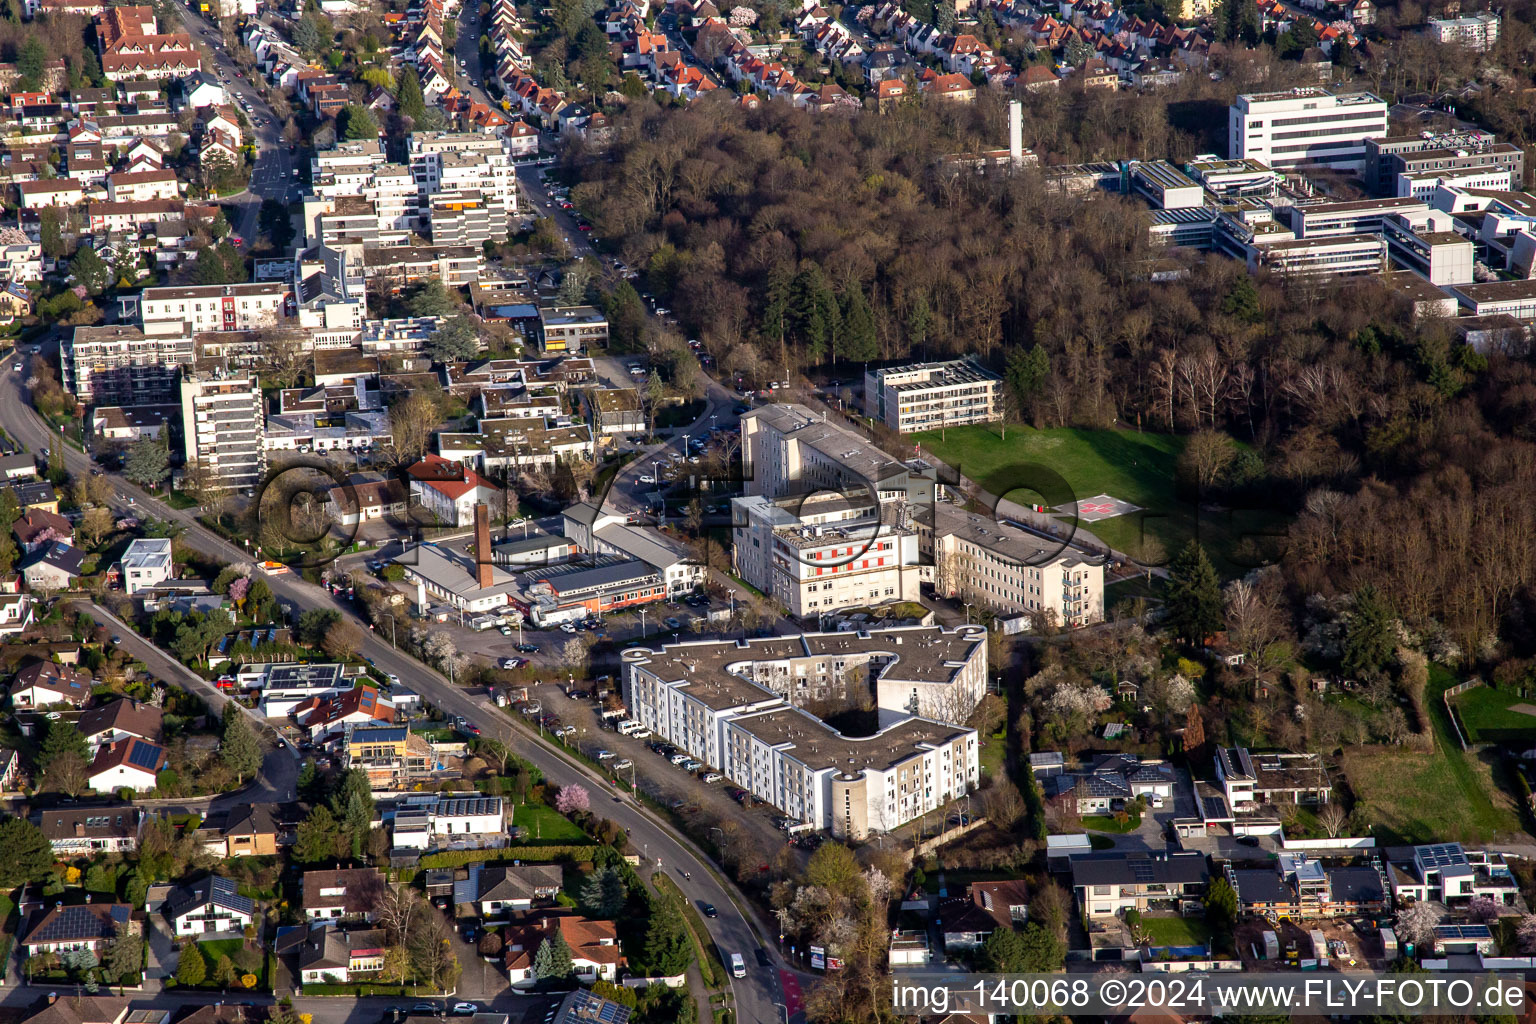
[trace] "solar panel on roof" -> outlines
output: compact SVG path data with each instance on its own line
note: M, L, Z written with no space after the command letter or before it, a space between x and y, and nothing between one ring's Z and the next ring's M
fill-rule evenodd
M130 764L152 771L158 767L161 755L161 749L151 744L137 743L130 749L127 760Z
M1136 860L1131 862L1133 876L1137 882L1149 882L1153 880L1154 876L1153 867L1150 862L1142 860Z

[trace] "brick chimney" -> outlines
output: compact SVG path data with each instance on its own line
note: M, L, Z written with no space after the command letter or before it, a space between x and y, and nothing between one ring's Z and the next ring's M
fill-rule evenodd
M492 557L489 524L488 507L483 501L474 506L475 528L475 554L477 573L477 581L479 589L489 589L492 585Z

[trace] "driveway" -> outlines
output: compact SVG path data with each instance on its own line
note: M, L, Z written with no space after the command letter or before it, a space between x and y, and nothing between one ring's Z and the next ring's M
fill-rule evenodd
M1092 832L1092 834L1105 837L1113 841L1115 850L1143 850L1162 851L1177 847L1177 843L1167 840L1169 826L1174 819L1196 817L1198 813L1192 779L1187 769L1173 765L1174 777L1173 798L1166 801L1162 809L1150 809L1144 814L1137 829L1127 833Z
M171 938L165 929L165 923L159 914L147 915L146 926L147 963L146 978L147 986L157 991L163 987L163 979L173 976L178 962L178 953L174 947Z

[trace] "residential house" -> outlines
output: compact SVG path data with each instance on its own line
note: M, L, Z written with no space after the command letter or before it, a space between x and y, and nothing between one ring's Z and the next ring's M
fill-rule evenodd
M59 512L57 495L51 483L44 481L13 483L8 488L15 496L22 510L41 509L55 513Z
M576 914L558 914L541 912L522 921L513 923L506 928L505 963L511 983L517 989L534 984L533 969L534 958L542 941L559 933L570 950L576 979L588 985L598 980L617 981L619 968L627 964L618 942L615 922L592 920Z
M136 849L143 823L143 813L137 808L125 805L108 806L62 806L36 812L32 819L49 841L56 856L66 859L103 853L131 852Z
M588 417L594 433L602 436L644 433L646 424L643 407L638 390L631 388L594 388L585 392Z
M123 697L97 708L82 712L76 723L77 729L84 735L88 747L93 754L101 747L136 737L152 744L162 743L162 710L131 698Z
M200 936L212 934L241 935L246 927L254 923L256 910L252 900L238 893L236 884L232 879L216 876L210 876L187 886L180 887L168 895L162 907L162 913L170 924L175 936Z
M1434 901L1451 906L1462 905L1477 897L1489 898L1499 905L1512 905L1518 897L1519 888L1503 854L1490 851L1468 851L1459 843L1438 843L1409 847L1392 847L1383 851L1392 895L1400 902Z
M15 792L18 787L20 764L19 752L11 748L0 747L0 792Z
M204 819L198 831L198 838L209 852L220 858L275 855L278 850L278 829L274 815L268 806L259 804L244 804L224 811L211 811Z
M112 940L121 934L132 932L134 928L130 920L132 908L127 904L103 903L63 906L56 905L36 912L26 926L21 945L28 957L50 952L57 953L78 949L90 949L100 956Z
M482 916L488 919L505 917L509 912L531 910L536 901L551 898L561 890L563 884L561 868L557 865L496 865L481 867L478 876L478 890L476 898Z
M1143 761L1130 754L1103 755L1083 769L1062 772L1045 778L1042 782L1047 800L1056 803L1071 803L1078 814L1099 814L1119 811L1143 795L1156 804L1173 796L1174 775L1171 766L1161 761Z
M1119 851L1084 855L1071 859L1074 893L1085 918L1116 916L1127 910L1179 909L1182 901L1200 899L1209 880L1209 870L1204 854L1191 851Z
M77 708L83 707L91 698L93 679L89 672L78 668L46 662L32 662L17 672L11 687L12 706L16 708L43 708L58 704L70 704Z
M70 589L82 573L84 552L62 541L56 541L32 552L24 558L18 567L30 589L55 591Z
M411 497L443 525L468 526L474 522L474 506L482 503L494 508L501 508L502 488L473 469L430 452L419 462L408 468Z
M59 541L71 543L73 535L72 525L64 516L43 510L28 510L12 527L22 553L31 553Z
M376 686L359 685L338 694L322 697L311 697L294 709L294 715L302 726L309 731L311 739L318 741L323 737L342 732L349 726L393 723L394 719L394 707L389 701L382 698Z
M383 878L377 870L369 868L305 871L302 880L302 910L309 921L322 921L375 920L378 901L383 891Z
M949 952L974 950L980 947L996 929L1022 926L1028 915L1028 887L1022 879L970 883L966 896L952 898L941 903L939 915L941 921L945 950Z
M118 567L125 594L130 596L144 590L157 588L175 574L171 540L163 538L139 538L132 541L124 551Z
M1290 804L1309 805L1327 804L1331 796L1331 786L1321 755L1309 753L1269 753L1253 754L1245 748L1220 748L1216 754L1216 775L1222 786L1229 806L1234 813L1242 813L1258 807Z
M342 484L331 488L326 510L334 520L344 526L353 526L389 517L403 517L409 508L409 495L405 487L397 480L389 480Z
M7 322L32 315L34 305L31 294L24 282L12 280L0 287L0 318Z
M89 786L98 793L112 793L124 788L139 792L145 792L156 788L159 773L169 766L169 758L163 747L137 737L130 738L100 746L89 770Z
M388 944L385 932L381 929L343 930L323 924L309 926L299 952L299 972L301 984L347 983L357 974L373 974L383 969L385 952Z
M23 632L33 624L33 602L30 594L21 593L0 594L0 636L9 636Z
M24 1024L130 1024L130 1004L126 998L102 996L66 995L62 997L55 995L39 1009L24 1018ZM169 1013L161 1010L162 1020L151 1019L151 1024L168 1024Z

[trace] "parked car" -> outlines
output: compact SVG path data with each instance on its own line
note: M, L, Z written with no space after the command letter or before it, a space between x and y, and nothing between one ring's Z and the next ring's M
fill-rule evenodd
M707 784L712 784L718 782L724 777L721 773L712 772L703 776L703 782Z
M633 767L633 762L628 759L623 759L616 761L612 767L616 771L620 771L627 770Z
M472 1015L479 1012L480 1008L476 1004L469 1002L458 1002L453 1005L452 1012L455 1015Z
M601 749L596 752L595 756L597 760L602 761L611 759L616 756L613 752L606 749Z
M674 765L682 765L689 762L691 760L687 754L673 754L669 759L670 763Z
M509 626L501 626L499 632L504 636L512 636L514 631Z
M674 617L667 617L664 621L664 623L667 628L675 630L681 628L682 622Z
M689 759L683 765L684 769L689 772L694 772L703 767L703 763L696 760Z
M521 653L527 654L536 653L539 651L538 645L523 643L515 645L514 649Z

